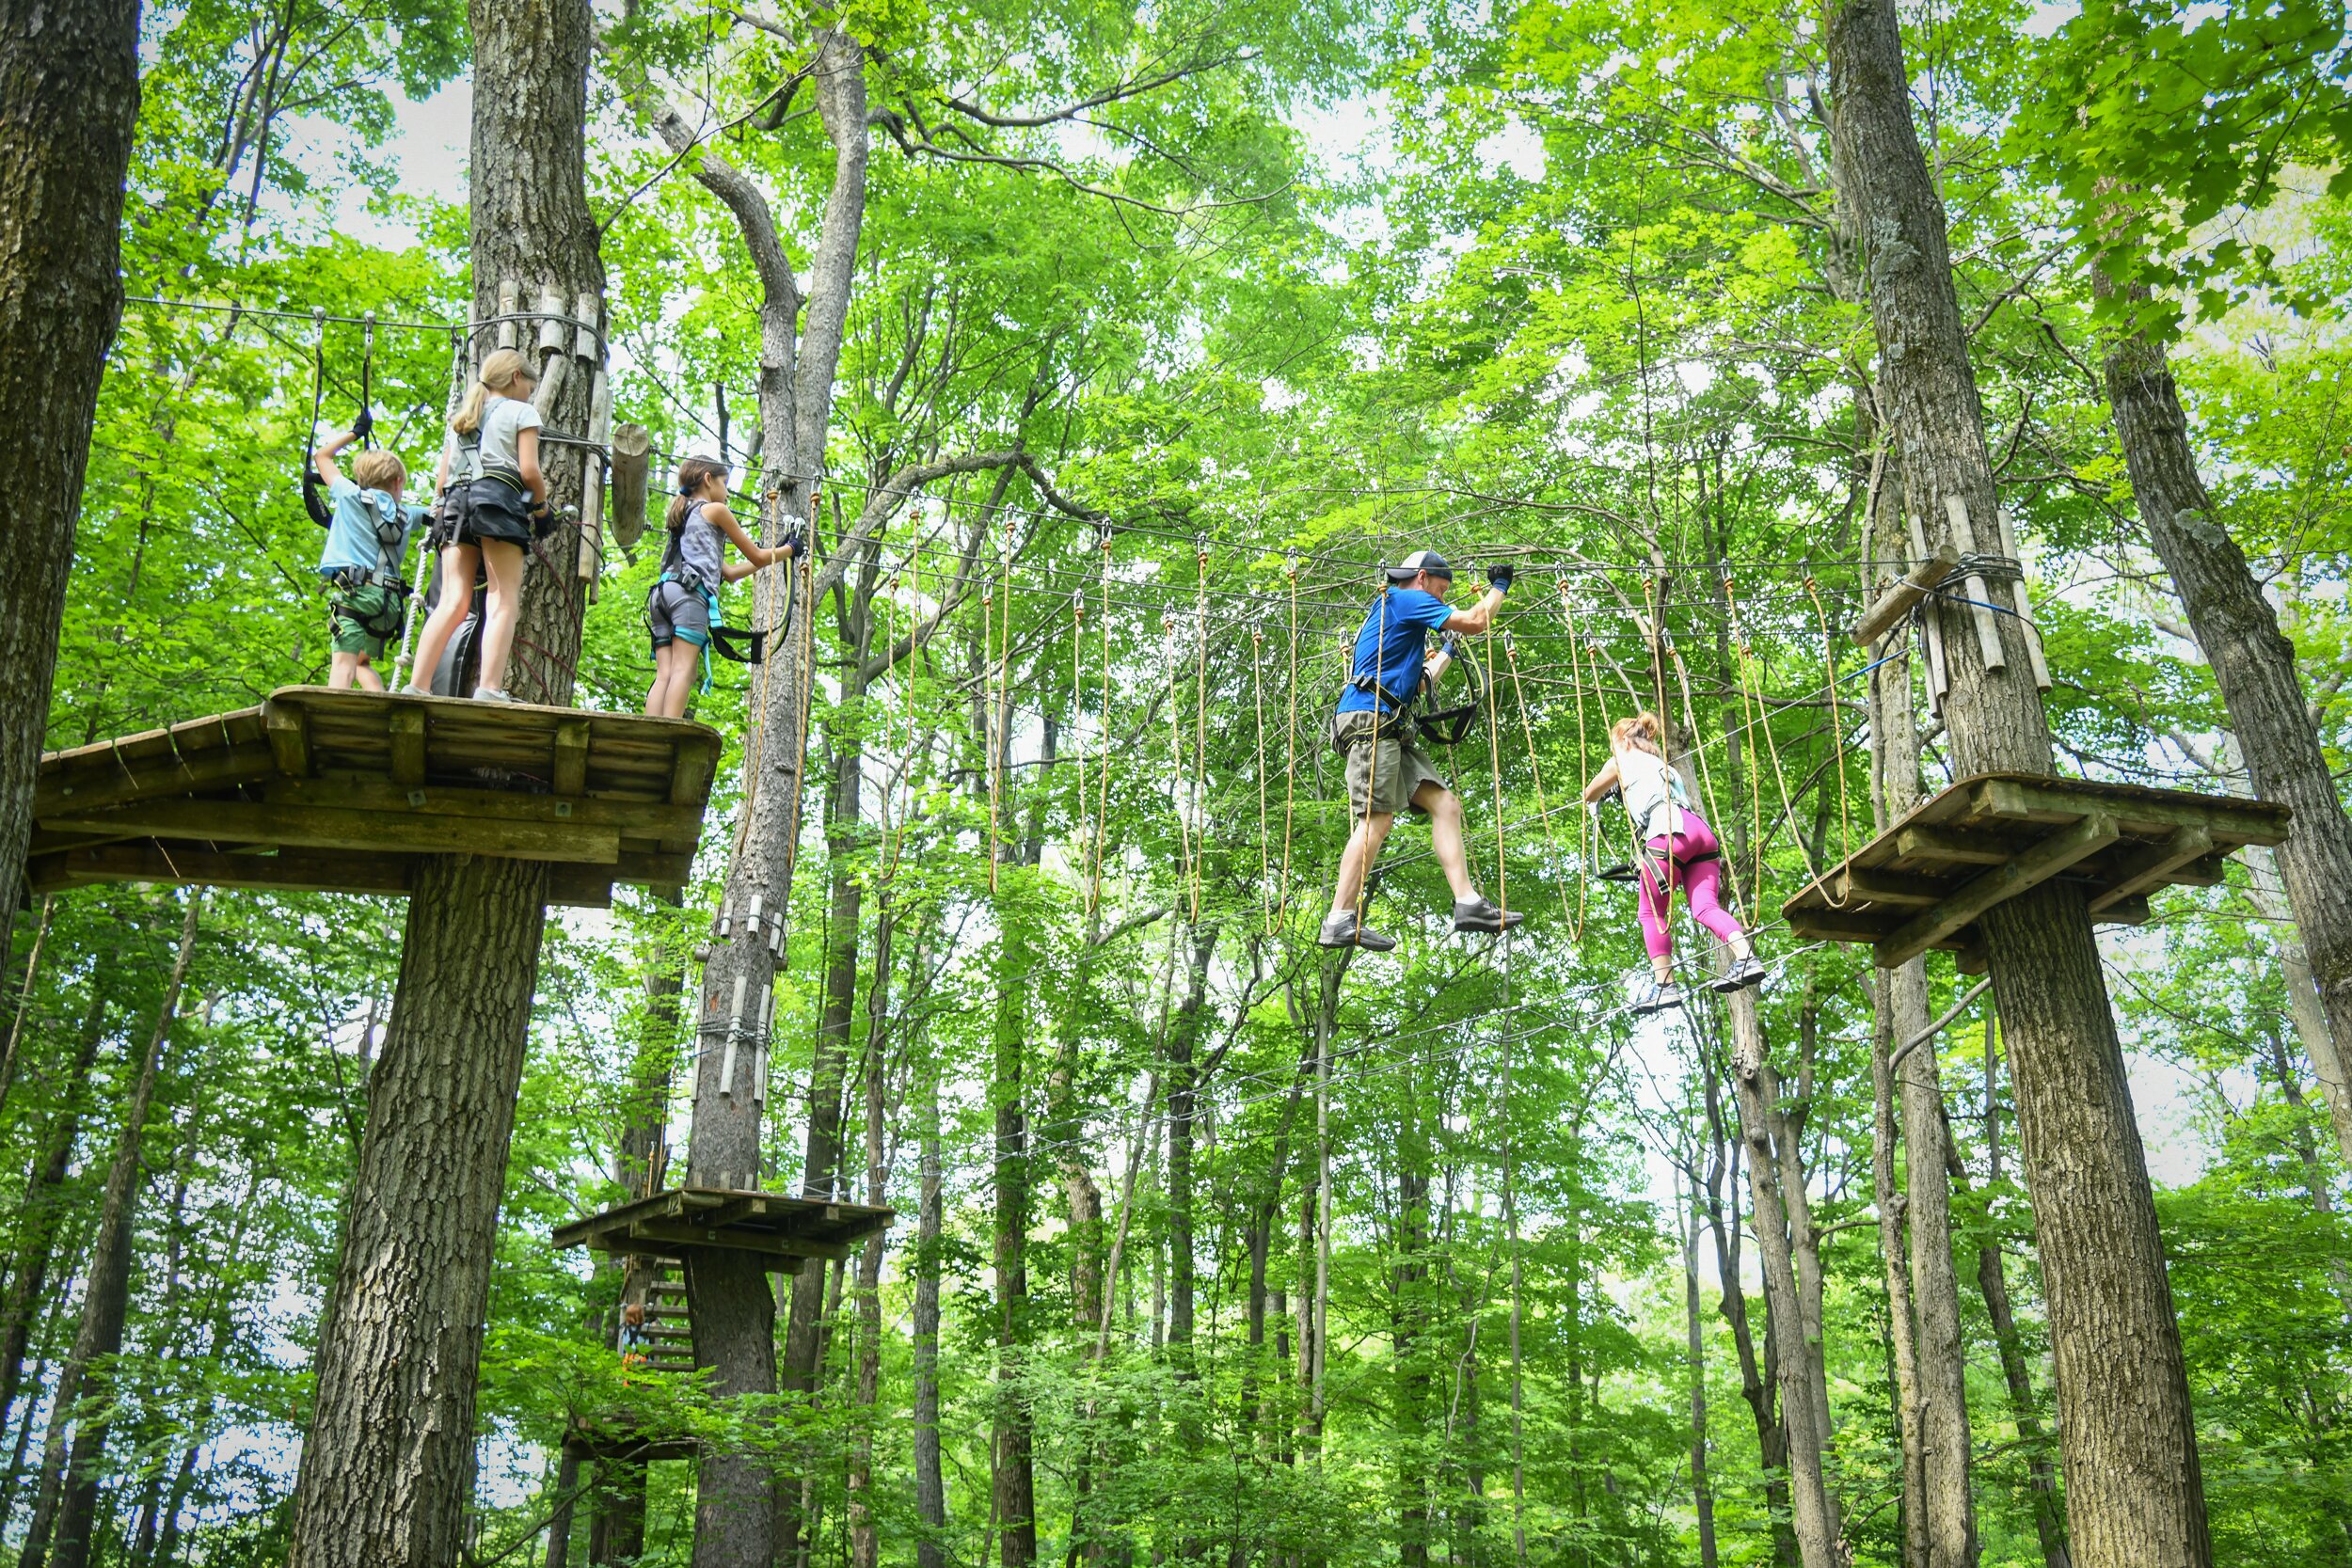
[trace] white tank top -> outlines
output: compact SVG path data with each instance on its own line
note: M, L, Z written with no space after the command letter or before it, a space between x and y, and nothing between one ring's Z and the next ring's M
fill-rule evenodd
M1619 781L1626 809L1643 841L1682 830L1678 811L1689 806L1680 776L1661 758L1648 752L1628 750L1617 756Z

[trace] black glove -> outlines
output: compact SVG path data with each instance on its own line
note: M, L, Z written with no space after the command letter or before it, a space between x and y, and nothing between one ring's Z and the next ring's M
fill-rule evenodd
M1509 563L1499 563L1488 567L1486 577L1491 587L1498 591L1507 594L1512 586L1514 578L1514 569Z
M805 534L803 529L796 527L787 532L782 541L779 547L782 551L788 552L792 560L797 561L803 559L805 547Z
M354 439L363 440L372 435L374 424L372 410L364 405L352 424L351 434Z

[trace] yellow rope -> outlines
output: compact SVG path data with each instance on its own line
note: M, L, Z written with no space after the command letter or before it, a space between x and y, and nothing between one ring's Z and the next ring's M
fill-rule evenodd
M1764 706L1751 684L1750 664L1753 657L1740 621L1730 573L1725 569L1722 578L1727 621L1739 664L1736 682L1741 703L1742 738L1748 794L1752 811L1752 879L1749 885L1752 898L1761 899L1764 866L1764 840L1761 813L1761 793L1756 777L1755 731ZM1759 677L1753 683L1756 689L1762 686L1759 662Z
M1102 611L1101 616L1101 652L1102 678L1100 718L1102 738L1107 739L1111 692L1110 625L1108 579L1112 538L1107 527L1102 528L1100 539ZM1098 768L1098 800L1091 854L1091 874L1089 880L1088 912L1090 917L1099 904L1103 849L1107 811L1109 755L1106 751Z
M1498 716L1495 711L1493 647L1494 638L1486 638L1485 681L1489 735L1489 756L1496 825L1497 879L1497 904L1506 917L1509 911L1504 842L1505 832L1501 769Z
M1516 704L1518 710L1538 810L1538 819L1548 836L1551 831L1550 816L1533 736L1532 722L1524 696L1514 641L1507 632L1502 639L1507 669L1512 675ZM1575 879L1580 890L1578 907L1573 912L1568 910L1566 882L1563 880L1560 890L1564 914L1571 914L1572 926L1567 940L1573 942L1581 937L1581 891L1585 879L1581 875ZM1581 849L1581 831L1580 827L1580 856Z
M1665 673L1666 646L1659 580L1654 574L1644 580L1657 711L1660 716L1658 741L1661 762L1671 774L1674 760L1670 742L1671 710L1665 700ZM1658 870L1661 880L1661 919L1668 940L1670 960L1674 951L1672 911L1675 829L1679 825L1677 814L1669 798L1667 845ZM1648 875L1647 847L1642 836L1644 824L1634 824L1633 833L1637 888L1644 885L1642 879Z
M1295 557L1291 556L1286 564L1290 592L1289 615L1288 720L1286 741L1284 832L1281 879L1277 887L1276 917L1278 922L1286 908L1287 891L1290 877L1297 729L1298 649L1297 612L1297 579Z
M1577 775L1590 778L1585 666L1581 657L1581 640L1576 628L1573 600L1569 587L1564 577L1557 583L1570 655L1570 679L1575 697L1578 735ZM1596 821L1592 813L1580 814L1577 832L1581 871L1589 868L1599 853ZM1586 906L1588 876L1578 876L1578 904L1574 926L1581 934ZM1522 696L1522 718L1526 712ZM1597 683L1597 672L1591 679Z
M1191 890L1191 917L1196 926L1200 918L1202 879L1199 862L1205 859L1205 838L1209 821L1204 802L1208 785L1205 741L1206 699L1205 694L1205 653L1208 637L1206 577L1208 557L1205 541L1197 543L1196 666L1196 745L1191 789L1195 816L1200 816L1200 853L1195 862Z
M1275 927L1274 907L1270 883L1270 842L1265 768L1265 734L1262 687L1263 631L1252 626L1252 645L1251 682L1256 725L1258 801L1260 824L1261 870L1261 895L1266 899L1266 934L1272 937Z
M1085 604L1082 588L1073 588L1072 594L1073 626L1073 698L1071 707L1071 743L1075 755L1077 773L1074 796L1076 820L1082 825L1089 794L1087 788L1086 753L1079 732L1082 721L1084 626Z
M1804 584L1814 606L1823 641L1825 681L1833 739L1830 764L1838 780L1840 809L1840 860L1851 849L1851 812L1836 669L1836 641L1830 627L1815 578L1807 571ZM1832 908L1838 908L1851 901L1850 895L1832 900Z
M1180 678L1175 662L1175 622L1172 615L1163 614L1163 628L1168 641L1171 784L1169 795L1179 831L1181 867L1180 885L1193 885L1193 860L1190 837L1181 785L1184 771L1181 747L1182 726L1181 705L1177 694Z

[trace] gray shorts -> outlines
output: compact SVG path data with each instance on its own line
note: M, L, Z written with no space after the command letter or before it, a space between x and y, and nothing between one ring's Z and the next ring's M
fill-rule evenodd
M1343 752L1351 817L1359 819L1369 813L1394 816L1411 808L1412 798L1423 784L1433 784L1441 789L1449 787L1425 752L1417 744L1415 728L1409 719L1385 718L1378 721L1375 733L1375 716L1367 710L1339 714L1333 719L1330 733L1333 745Z
M657 581L647 597L646 616L652 645L657 649L680 640L703 648L710 645L709 607L704 598L675 581Z

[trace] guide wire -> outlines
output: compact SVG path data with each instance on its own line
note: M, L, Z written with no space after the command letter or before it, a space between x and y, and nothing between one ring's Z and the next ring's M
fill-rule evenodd
M1290 879L1297 739L1298 666L1297 577L1295 556L1285 565L1290 585L1288 678L1288 720L1286 736L1284 830L1281 878L1276 888L1276 914L1278 921L1286 911L1287 892Z
M1274 935L1275 920L1271 893L1270 840L1265 767L1265 730L1262 687L1263 630L1252 628L1251 687L1255 715L1258 800L1260 834L1262 896L1266 897L1266 935Z
M1175 622L1172 615L1163 615L1163 628L1167 641L1169 679L1169 724L1171 772L1170 800L1179 832L1180 853L1180 885L1192 885L1193 863L1189 831L1181 789L1173 786L1173 781L1182 779L1184 771L1181 739L1183 728L1178 683L1181 679L1176 657ZM1198 897L1196 885L1194 895L1194 909L1197 921Z
M1109 580L1112 537L1108 528L1100 529L1100 570L1102 599L1101 632L1102 690L1099 736L1107 742L1111 697L1111 661ZM1104 836L1106 821L1110 754L1106 748L1098 770L1098 800L1090 859L1091 868L1088 893L1088 912L1090 917L1099 906Z
M1205 859L1205 841L1209 819L1205 807L1208 786L1205 736L1206 705L1205 656L1208 638L1207 614L1207 584L1208 550L1204 535L1197 541L1196 683L1195 765L1192 795L1194 815L1198 817L1201 841L1201 859ZM1192 884L1192 919L1197 926L1200 918L1202 871L1196 860Z
M1838 779L1840 812L1840 859L1851 847L1851 832L1850 793L1844 756L1836 661L1836 643L1814 575L1808 570L1804 577L1804 587L1811 597L1821 634L1832 736L1831 764ZM1851 899L1850 893L1832 901L1831 908L1841 908Z

